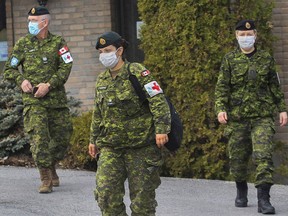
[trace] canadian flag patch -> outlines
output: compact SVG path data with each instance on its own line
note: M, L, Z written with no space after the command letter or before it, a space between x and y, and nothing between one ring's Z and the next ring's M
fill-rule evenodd
M65 46L61 48L58 52L59 55L61 55L67 52L69 51L67 50L69 50L67 46Z
M67 53L61 55L62 58L65 63L69 63L73 61L73 59L70 53L71 52L67 52Z
M152 97L158 94L163 93L163 91L160 86L156 81L151 81L153 82L150 82L144 85L145 89L146 90L150 97Z
M146 76L150 74L150 71L149 70L145 70L141 72L141 76L145 77Z

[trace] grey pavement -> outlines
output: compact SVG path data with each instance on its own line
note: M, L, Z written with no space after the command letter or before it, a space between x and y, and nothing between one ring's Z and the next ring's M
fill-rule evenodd
M5 216L101 216L100 211L94 199L93 192L95 185L95 172L61 169L57 170L61 180L61 186L54 189L53 193L49 194L40 194L36 191L40 183L37 168L32 168L5 166L0 166L0 215ZM157 198L158 204L156 216L161 216L258 216L262 214L257 213L257 207L256 190L252 184L249 184L249 192L248 196L249 202L247 208L234 208L235 186L234 182L211 180L169 178L163 177L161 186L157 189ZM288 186L284 185L273 185L271 193L271 201L276 209L276 215L288 216ZM128 216L132 214L129 208L130 201L127 192L124 198L126 204Z

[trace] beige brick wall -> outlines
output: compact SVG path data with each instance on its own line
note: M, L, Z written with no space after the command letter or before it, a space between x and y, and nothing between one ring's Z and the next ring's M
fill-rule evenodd
M84 111L92 108L94 95L94 86L96 77L99 72L103 71L103 68L98 60L98 55L95 49L96 38L102 33L111 29L110 0L48 0L48 4L46 6L51 13L52 19L50 27L50 31L55 34L62 35L67 42L72 54L74 61L72 72L66 84L66 88L70 95L81 100L83 102L82 109ZM37 0L6 0L7 22L7 33L9 44L9 52L11 52L13 43L13 34L16 42L21 36L27 34L27 14L30 9L35 6L39 6ZM14 23L12 20L11 10L13 7L13 17ZM14 30L13 32L12 26L14 26Z
M274 55L276 62L279 66L279 74L281 85L285 95L286 104L288 105L288 0L275 0L275 7L273 13L273 32L277 38L277 40L274 45ZM275 139L284 141L288 143L288 132L287 127L281 127L277 126L276 128L277 132L275 138ZM279 125L279 120L277 119L276 125Z

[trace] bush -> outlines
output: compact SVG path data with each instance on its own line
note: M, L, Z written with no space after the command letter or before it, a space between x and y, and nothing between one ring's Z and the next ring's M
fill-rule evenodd
M20 92L18 88L12 83L1 79L0 82L0 158L11 155L11 154L21 150L29 143L28 138L24 135L23 128L23 123L22 116L23 106Z
M71 146L65 159L61 162L64 167L72 168L76 168L92 170L96 170L96 160L91 158L88 153L88 148L90 133L90 127L91 123L92 111L88 111L90 112L83 113L79 116L73 118L72 123L73 121L73 133L71 139Z
M223 138L223 127L218 124L214 111L214 90L221 62L224 54L235 49L236 43L234 29L237 22L244 18L254 19L259 32L258 47L264 48L271 51L273 39L269 23L272 12L272 5L265 0L253 1L248 0L231 1L217 0L213 1L207 0L192 1L188 0L158 0L138 0L138 6L140 15L145 24L141 29L141 46L145 54L145 64L158 79L166 94L170 97L181 117L184 125L184 137L182 147L176 155L167 158L163 173L170 176L215 179L229 179L228 160L226 153L226 142Z

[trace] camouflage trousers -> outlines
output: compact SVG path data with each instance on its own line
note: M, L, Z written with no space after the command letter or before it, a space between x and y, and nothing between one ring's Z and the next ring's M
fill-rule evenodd
M272 176L274 169L272 158L274 147L272 140L273 136L275 133L274 122L272 118L257 118L253 119L246 119L245 121L237 122L229 122L225 132L229 139L228 145L228 149L230 162L230 172L232 176L235 181L243 181L247 180L247 172L249 159L252 154L253 163L254 163L256 167L255 186L265 183L269 183L273 184L273 176Z
M102 216L127 216L126 212L126 208L123 202L123 198L125 193L125 188L124 183L127 178L128 180L131 203L130 208L132 212L132 216L155 216L157 203L155 197L155 191L161 183L159 172L159 168L163 163L161 150L157 148L155 143L155 146L150 146L137 149L132 149L116 150L111 148L105 147L101 149L96 175L96 188L94 192L96 200L102 212Z
M68 108L47 108L39 106L25 106L23 113L24 115L24 124L25 132L29 135L30 141L30 149L35 162L39 168L48 167L60 160L63 159L69 145L70 141L71 134L73 129Z

